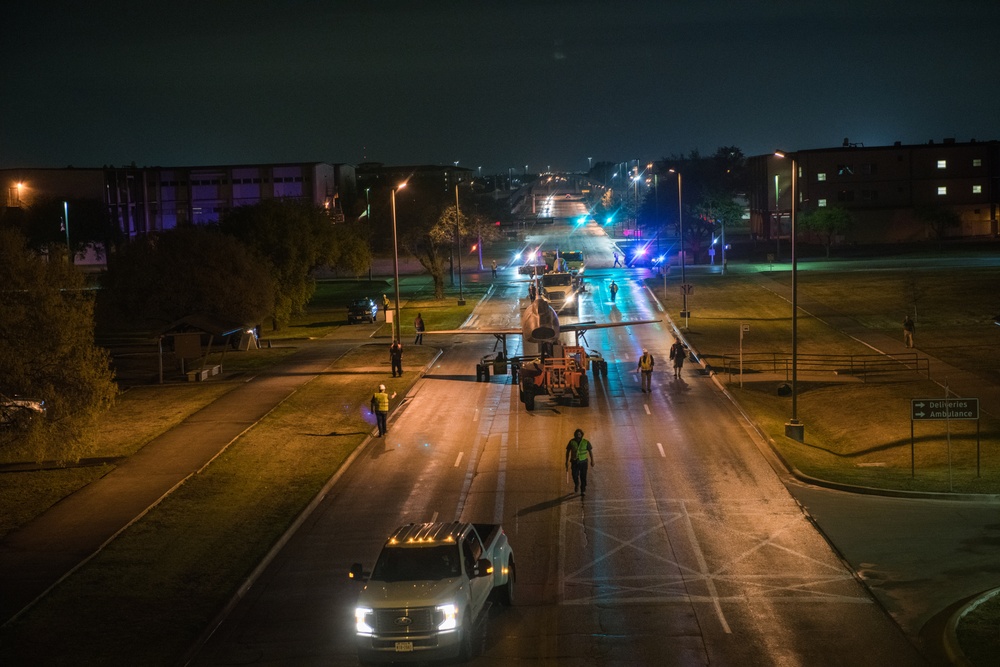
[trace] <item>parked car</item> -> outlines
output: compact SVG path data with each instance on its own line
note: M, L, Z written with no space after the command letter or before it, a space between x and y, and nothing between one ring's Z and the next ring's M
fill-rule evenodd
M352 324L356 322L375 322L377 315L378 307L374 300L370 298L357 298L348 305L348 323Z
M10 397L0 394L0 426L23 426L34 418L44 416L46 410L45 401L40 399L32 399L16 396Z

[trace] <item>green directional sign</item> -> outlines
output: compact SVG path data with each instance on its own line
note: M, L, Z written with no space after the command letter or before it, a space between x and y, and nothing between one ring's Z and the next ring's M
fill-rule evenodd
M911 420L979 420L979 398L960 398L938 399L924 398L922 399L911 399Z

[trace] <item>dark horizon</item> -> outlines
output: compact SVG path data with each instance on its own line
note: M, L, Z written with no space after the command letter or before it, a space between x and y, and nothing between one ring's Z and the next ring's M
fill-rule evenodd
M91 7L65 2L22 3L6 10L7 28L0 50L7 101L0 110L0 168L247 164L315 161L336 163L453 164L488 173L586 170L589 161L652 160L737 145L747 155L839 146L845 139L868 146L996 139L998 91L983 74L996 59L983 28L1000 20L1000 4L973 0L870 3L764 2L668 3L640 0L623 8L599 1L413 4L391 1L368 8L305 0L288 5L260 1L178 2L167 8L106 1Z

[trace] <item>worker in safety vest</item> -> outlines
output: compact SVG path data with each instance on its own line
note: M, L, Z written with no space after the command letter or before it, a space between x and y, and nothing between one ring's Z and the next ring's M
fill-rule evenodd
M576 429L574 436L568 443L566 447L566 470L572 469L572 477L574 484L574 492L578 491L585 497L587 485L587 476L588 466L592 468L595 464L591 443L583 438L584 432L580 429Z
M381 437L387 433L387 427L386 423L390 397L387 392L384 384L380 384L377 391L373 395L371 401L371 411L375 414L378 430L378 436Z
M641 384L643 393L651 392L651 376L655 362L653 356L644 348L643 353L638 362L637 370L641 376Z

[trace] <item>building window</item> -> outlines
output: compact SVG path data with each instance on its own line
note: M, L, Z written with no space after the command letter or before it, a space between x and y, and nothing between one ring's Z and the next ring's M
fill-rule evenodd
M824 172L819 172L821 173L817 173L817 181L821 182L826 181L826 173Z
M947 167L947 160L943 159L939 159L938 161L937 159L937 168L940 169L946 169Z
M940 195L947 195L947 186L938 186L937 189L937 194Z
M975 167L981 167L982 165L982 160L979 158L974 158L972 161L972 166Z
M845 202L849 202L854 201L854 190L842 190L838 192L838 201Z
M982 192L982 186L980 185L973 185L972 188L972 192L975 194L981 194Z
M826 207L827 205L827 200L825 199L818 199L818 207Z
M852 165L843 164L837 166L838 176L850 176L854 174L854 170Z

